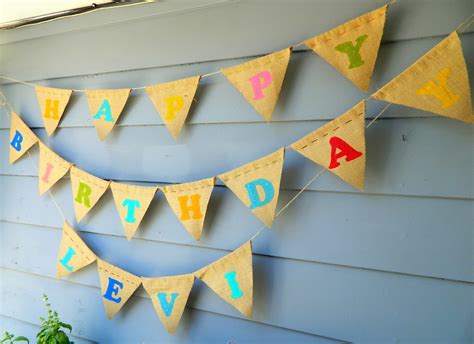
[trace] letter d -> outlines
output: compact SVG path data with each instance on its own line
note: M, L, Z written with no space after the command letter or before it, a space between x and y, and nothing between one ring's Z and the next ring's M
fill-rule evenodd
M247 190L250 201L250 209L261 207L269 203L273 200L275 191L273 186L271 182L266 179L261 178L254 181L250 182L245 185L246 190ZM264 193L263 199L260 198L257 187L261 188Z

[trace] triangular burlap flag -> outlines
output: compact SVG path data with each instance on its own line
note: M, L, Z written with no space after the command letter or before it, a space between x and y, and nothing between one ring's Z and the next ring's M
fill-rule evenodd
M178 136L187 117L197 89L200 78L200 76L193 77L156 85L145 87L146 92L151 99L155 107L172 136L176 139Z
M471 96L466 65L458 33L453 32L446 38L404 71L375 93L372 97L378 99L426 111L470 123L474 123L474 117L472 111Z
M267 122L270 120L279 97L281 89L291 54L291 47L283 50L261 57L239 65L220 70L232 84Z
M274 153L218 176L247 207L249 207L256 217L260 219L266 226L271 227L274 219L275 211L278 199L284 156L284 149L282 148Z
M90 113L98 135L101 141L103 141L111 131L115 125L128 99L131 89L116 89L114 90L86 90L86 94Z
M80 222L82 219L97 202L107 189L111 181L106 181L92 175L72 165L70 172L71 181L74 204L74 208L77 221Z
M128 240L132 238L144 216L158 188L159 187L140 186L130 185L113 182L111 184L111 188L116 206Z
M253 288L253 279L252 252L251 241L249 241L242 246L226 256L196 272L195 276L201 280L217 294L247 317L252 318Z
M208 204L215 184L215 177L204 179L199 181L188 183L172 185L161 188L170 206L177 217L183 224L186 229L195 240L200 240Z
M30 128L26 125L16 113L12 112L9 144L10 148L9 160L10 164L14 163L17 160L29 150L38 140L37 136L32 132Z
M156 312L160 320L166 329L171 334L175 332L181 319L184 310L195 279L194 274L189 274L185 275L157 278L142 278L142 282L143 286L151 298Z
M52 88L40 86L36 86L35 88L43 120L47 134L51 136L59 124L60 121L72 93L72 90Z
M388 5L384 6L345 23L329 31L306 40L305 44L335 68L358 87L367 92L377 58L386 17L386 13Z
M94 262L97 258L95 255L87 246L72 227L66 222L64 222L61 242L58 255L57 268L57 276L61 278L68 275L72 272L74 272Z
M138 277L126 271L104 261L98 258L97 262L101 288L102 297L108 319L112 319L115 314L119 311L135 291L141 285L141 279Z
M291 145L291 148L312 161L328 169L332 172L351 185L360 190L364 189L366 152L365 145L365 101L362 101L352 108L340 116L309 134Z
M72 165L73 164L65 160L58 155L41 142L39 142L39 166L38 170L39 184L39 191L40 195L47 191L60 179L67 173Z

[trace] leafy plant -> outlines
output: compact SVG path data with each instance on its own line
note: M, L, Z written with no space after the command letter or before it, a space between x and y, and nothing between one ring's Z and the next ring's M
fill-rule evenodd
M1 344L10 344L18 342L25 342L29 343L29 339L23 336L16 336L6 331L4 333L4 336L0 341Z
M41 323L41 329L37 336L38 344L74 344L69 339L66 333L61 329L66 329L72 332L72 326L68 324L61 322L57 312L52 310L49 301L47 294L43 294L43 300L47 309L47 318L40 317Z

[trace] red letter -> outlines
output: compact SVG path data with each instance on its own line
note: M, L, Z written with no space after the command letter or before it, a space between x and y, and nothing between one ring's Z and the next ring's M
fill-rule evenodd
M337 160L343 157L346 156L345 162L349 162L359 157L363 154L356 150L343 140L337 137L332 137L329 141L331 145L331 160L330 164L328 168L331 169L337 168L341 165ZM339 152L335 153L338 148Z

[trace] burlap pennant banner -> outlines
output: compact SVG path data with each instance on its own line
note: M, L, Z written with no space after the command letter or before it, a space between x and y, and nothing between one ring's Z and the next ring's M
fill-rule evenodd
M147 93L161 117L168 130L175 139L177 138L187 117L197 89L200 78L200 76L193 77L156 85L145 87Z
M161 322L169 333L174 333L178 326L185 308L186 304L194 282L195 278L193 274L188 274L186 275L182 275L158 278L142 278L142 283L145 289L150 296L156 312Z
M291 54L291 47L283 50L261 57L239 65L223 69L221 71L231 83L266 121L270 121L279 96Z
M195 276L201 280L222 298L236 308L240 312L247 317L252 318L253 290L253 274L251 241L249 241L242 246L226 256L204 268L195 272Z
M170 206L174 213L195 240L200 240L208 204L215 184L215 177L210 178L194 182L172 185L161 188Z
M104 261L100 259L97 259L98 270L100 279L102 298L108 319L112 319L115 314L120 311L120 310L140 285L142 283L140 278L126 271Z
M474 117L472 111L471 96L466 65L458 33L453 32L445 39L382 88L372 95L373 98L411 107L470 123L474 123Z
M364 91L368 91L370 82L376 61L384 28L388 4L382 7L345 23L329 31L306 40L305 44L335 68L358 87Z
M46 131L49 136L53 134L59 123L71 96L72 90L52 88L40 86L35 86L36 93Z
M74 203L74 208L77 221L80 222L83 218L95 205L108 188L110 181L106 181L92 175L72 165L70 172L72 192Z
M38 170L39 184L39 191L40 195L47 191L60 179L67 173L72 165L73 164L65 160L58 155L41 142L39 142L39 166Z
M158 188L158 187L128 185L114 182L110 184L114 200L123 226L128 240L132 238L143 218Z
M66 222L64 221L62 237L58 254L57 269L57 276L60 278L64 277L94 262L97 258L95 255L87 246L72 227Z
M101 141L105 139L111 131L115 125L124 108L130 93L132 89L117 89L113 90L86 90L86 94L90 113L98 135Z
M16 113L12 112L9 143L10 149L9 156L9 160L10 164L14 163L17 160L27 152L38 140L37 136L33 133L31 129L26 125Z
M218 176L225 184L254 214L258 218L267 226L271 227L274 219L276 206L278 200L284 157L284 148L275 152L260 159Z
M292 149L314 162L326 168L354 187L360 190L364 189L366 152L365 145L365 101L362 101L352 108L340 116L309 134L291 145Z

